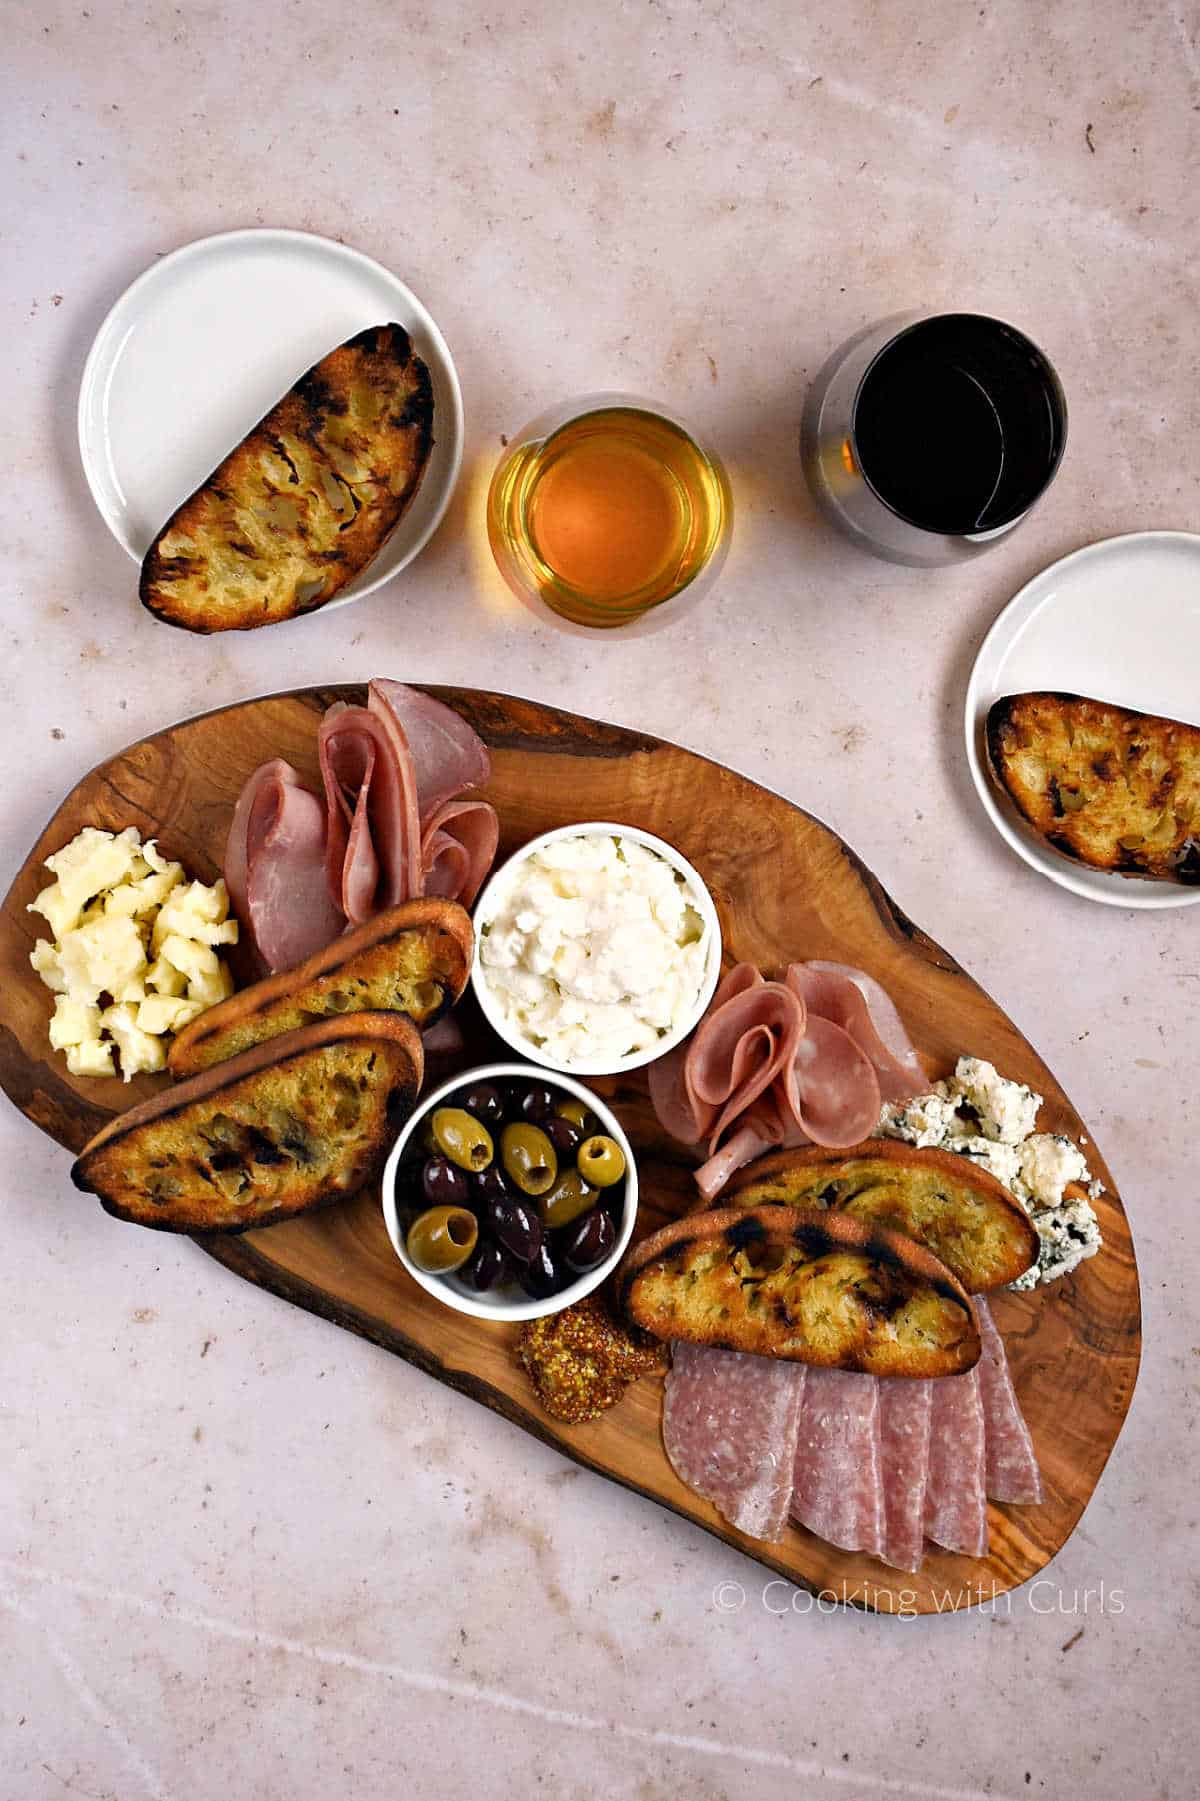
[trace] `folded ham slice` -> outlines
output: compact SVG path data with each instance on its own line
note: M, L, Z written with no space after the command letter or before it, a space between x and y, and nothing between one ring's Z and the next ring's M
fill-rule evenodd
M325 871L325 810L320 800L301 781L296 771L283 759L273 759L255 770L242 789L229 830L224 857L224 873L232 904L264 969L270 972L295 965L331 941L342 929L344 920L330 897Z
M681 1342L672 1344L672 1366L665 1385L662 1431L666 1453L681 1481L710 1500L729 1523L751 1536L768 1541L778 1540L786 1525L791 1498L796 1443L807 1372L804 1366Z
M924 1506L928 1468L933 1382L926 1380L888 1378L879 1380L881 1457L885 1516L885 1542L881 1556L887 1564L912 1573L920 1569L924 1552Z
M925 1496L925 1536L947 1549L972 1556L985 1556L988 1546L985 1483L986 1457L985 1428L978 1365L965 1375L940 1378L933 1383L928 1472Z
M347 920L357 925L382 910L420 896L422 889L420 823L415 782L402 738L394 722L366 708L338 706L328 710L319 729L318 749L327 809L326 868L331 895Z
M486 745L466 720L448 706L425 693L393 680L377 679L368 684L368 709L378 717L394 721L408 749L422 822L428 820L445 801L490 780L490 757Z
M978 1368L981 1399L985 1422L985 1479L987 1496L1002 1503L1036 1504L1044 1500L1042 1480L1029 1430L1015 1395L1003 1341L984 1296L975 1296L972 1301L978 1318L983 1348Z
M802 1407L791 1506L792 1517L822 1539L842 1549L883 1554L886 1536L880 1429L879 1381L871 1376L812 1367L808 1372Z
M494 808L482 800L458 799L443 802L423 824L421 843L423 891L426 895L454 899L467 908L472 905L495 858L499 837L499 820Z

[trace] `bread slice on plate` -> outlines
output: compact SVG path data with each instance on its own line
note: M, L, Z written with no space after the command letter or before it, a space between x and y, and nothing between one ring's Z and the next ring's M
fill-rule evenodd
M892 1140L876 1139L837 1153L817 1147L772 1153L747 1166L730 1180L715 1204L719 1207L782 1204L804 1209L821 1208L888 1226L927 1248L971 1294L994 1291L1016 1280L1037 1260L1039 1241L1035 1228L1018 1201L995 1177L963 1156L940 1150L915 1147Z
M923 1378L963 1373L977 1362L982 1346L968 1293L932 1253L890 1229L843 1214L765 1205L692 1214L654 1233L628 1255L618 1273L618 1296L630 1321L663 1339L679 1339L753 1354L878 1375Z
M329 601L374 557L415 496L431 452L434 403L430 375L403 327L392 322L369 328L333 350L298 380L161 529L143 560L139 596L148 610L167 623L200 633L249 629L312 611Z
M992 704L985 724L988 755L992 776L1022 816L1052 849L1089 867L1113 873L1191 885L1200 884L1200 727L1071 694L1036 692L1008 696Z
M466 986L472 964L474 936L469 915L456 902L422 898L382 912L329 944L292 970L280 972L238 992L199 1015L175 1038L167 1062L176 1077L185 1077L235 1055L257 1043L325 1017L367 1010L406 1014L420 1029L428 1026L459 1000Z
M108 1123L83 1150L71 1171L77 1187L98 1195L106 1209L120 1219L160 1229L193 1232L240 1231L277 1222L353 1192L374 1176L418 1096L423 1075L423 1049L417 1028L401 1014L366 1012L312 1024L271 1039L164 1091Z

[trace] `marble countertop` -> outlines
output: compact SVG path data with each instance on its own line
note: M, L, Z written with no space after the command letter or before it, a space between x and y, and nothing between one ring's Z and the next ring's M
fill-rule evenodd
M3 441L5 884L64 792L97 760L171 720L257 691L376 674L508 688L680 740L823 814L864 855L898 901L981 980L1039 1048L1095 1129L1127 1201L1142 1271L1146 1354L1128 1422L1090 1507L1043 1582L986 1611L904 1623L782 1602L758 1566L679 1519L591 1475L398 1360L228 1276L187 1241L122 1227L70 1190L65 1155L5 1104L0 1114L0 1199L4 1228L0 1485L0 1764L5 1801L435 1796L777 1797L1182 1797L1193 1792L1200 1733L1179 1688L1195 1665L1199 1231L1194 1166L1200 963L1195 913L1100 909L1049 885L988 830L965 771L960 720L965 678L985 630L1016 587L1060 554L1118 531L1200 524L1200 433L1195 388L1200 19L1193 4L864 4L817 12L771 3L449 4L68 6L49 0L8 11L4 87ZM105 531L80 473L73 414L83 359L103 313L136 273L195 236L259 223L313 230L361 247L409 281L444 327L468 405L466 468L448 518L417 565L370 600L294 627L199 641L157 629L137 606L133 566ZM798 470L796 431L806 381L835 344L871 319L915 304L992 311L1024 327L1054 358L1070 400L1070 447L1052 495L1014 535L970 566L928 575L870 561L818 524ZM560 398L605 386L655 395L708 430L731 466L738 528L721 586L691 620L641 641L570 637L509 602L486 558L481 499L503 435Z

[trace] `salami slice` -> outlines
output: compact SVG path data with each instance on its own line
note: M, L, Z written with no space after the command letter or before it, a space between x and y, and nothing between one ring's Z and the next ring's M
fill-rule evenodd
M884 1562L911 1573L920 1569L924 1551L924 1507L928 1468L933 1384L929 1380L880 1379L880 1435L885 1518Z
M985 1556L988 1545L985 1488L985 1425L980 1393L978 1364L966 1374L933 1380L928 1473L925 1498L925 1535L944 1548L973 1556Z
M822 1539L840 1548L882 1554L886 1540L879 1421L879 1382L868 1375L812 1367L808 1373L800 1422L791 1509L793 1517Z
M983 1296L975 1296L974 1304L980 1327L982 1352L978 1367L986 1438L985 1473L987 1495L996 1501L1020 1504L1037 1504L1043 1500L1043 1487L1032 1440L1013 1388L1004 1344Z
M672 1368L666 1380L663 1415L663 1441L669 1460L682 1481L713 1502L721 1515L740 1531L766 1541L779 1540L786 1525L791 1498L795 1452L807 1366L678 1342L672 1344Z

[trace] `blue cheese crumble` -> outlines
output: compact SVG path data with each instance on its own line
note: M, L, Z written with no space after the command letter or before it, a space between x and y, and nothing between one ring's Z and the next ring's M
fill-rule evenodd
M1003 1078L988 1061L961 1055L951 1078L934 1086L930 1093L883 1107L876 1134L898 1139L920 1148L936 1148L963 1156L992 1173L1014 1196L1030 1216L1041 1240L1038 1262L1011 1286L1026 1290L1064 1276L1100 1249L1102 1239L1092 1202L1103 1193L1103 1185L1091 1176L1083 1152L1072 1140L1060 1134L1038 1133L1035 1126L1043 1098L1025 1085ZM1071 1183L1087 1188L1087 1198L1065 1194Z

